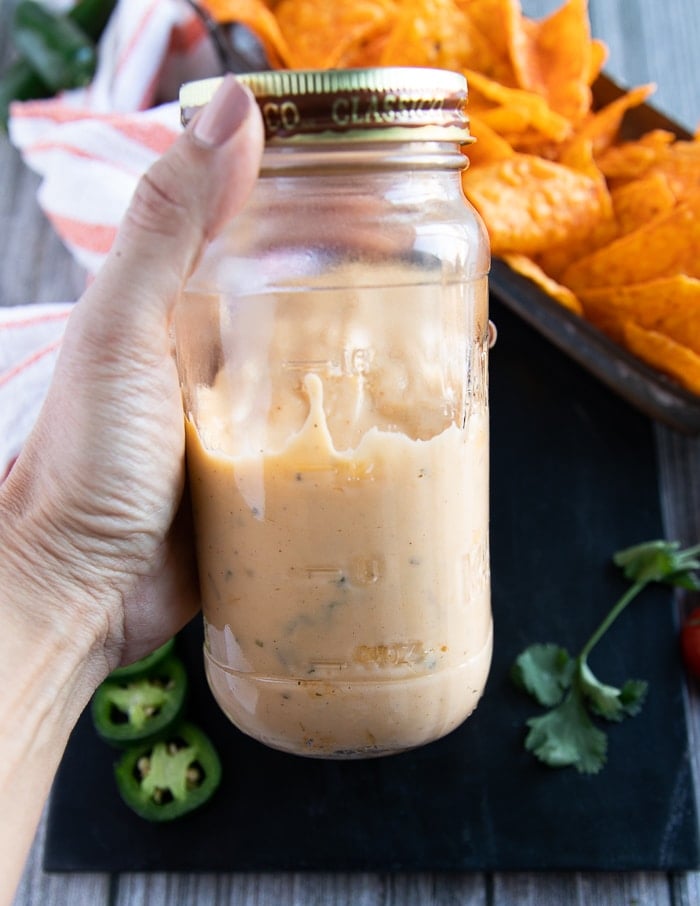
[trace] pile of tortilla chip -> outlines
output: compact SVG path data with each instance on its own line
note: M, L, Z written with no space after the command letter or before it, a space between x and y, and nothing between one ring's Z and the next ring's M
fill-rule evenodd
M620 127L626 111L645 102L653 86L636 87L603 108L594 110L591 87L606 60L606 46L591 37L587 0L569 0L540 22L524 16L518 0L204 0L203 4L217 21L243 23L257 36L272 67L316 69L393 65L442 67L462 72L468 79L471 128L478 142L468 148L471 165L464 175L464 190L487 224L494 254L534 281L561 304L584 317L649 364L700 395L700 135L687 142L658 129L633 142L620 142Z

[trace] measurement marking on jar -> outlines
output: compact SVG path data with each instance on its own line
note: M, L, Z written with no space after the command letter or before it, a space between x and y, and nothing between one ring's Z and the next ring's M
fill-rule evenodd
M287 360L282 363L282 367L285 371L320 374L326 376L332 376L340 373L340 366L331 360Z
M370 371L374 356L374 350L371 348L359 347L344 349L345 370L348 375L365 375Z
M312 566L306 566L305 572L308 579L315 581L337 583L344 578L344 571L340 568L336 567Z
M311 581L331 583L340 586L347 582L352 584L361 586L373 584L380 580L385 570L383 559L378 557L357 557L350 562L347 568L333 566L309 565L301 568L301 574ZM298 573L295 568L292 573Z
M353 582L359 585L370 585L376 583L381 577L384 571L384 567L383 560L378 557L358 557L352 562L351 571L351 577Z
M462 558L462 571L465 593L464 598L465 602L471 600L473 595L481 595L490 582L490 568L488 547L482 540L473 545L469 551Z
M307 675L313 675L315 679L323 679L325 674L332 674L337 671L347 670L351 665L346 659L338 659L336 660L316 660L308 665Z

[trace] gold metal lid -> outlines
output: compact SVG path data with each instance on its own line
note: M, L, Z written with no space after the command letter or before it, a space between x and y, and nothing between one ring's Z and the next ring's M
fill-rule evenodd
M444 141L464 144L472 141L466 112L467 84L465 77L459 73L447 70L412 67L378 67L361 69L315 70L275 70L243 74L236 76L251 89L262 112L268 145L304 144L321 142L372 141ZM182 123L187 124L197 111L209 101L222 81L220 77L185 83L179 91Z

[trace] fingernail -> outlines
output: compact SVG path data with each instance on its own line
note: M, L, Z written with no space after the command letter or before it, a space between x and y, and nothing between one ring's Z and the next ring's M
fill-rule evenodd
M245 119L254 100L249 90L231 74L227 74L211 100L202 110L194 120L192 134L197 142L206 147L217 147L227 141L236 131Z

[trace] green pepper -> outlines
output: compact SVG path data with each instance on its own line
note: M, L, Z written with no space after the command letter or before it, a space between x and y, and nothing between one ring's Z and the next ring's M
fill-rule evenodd
M0 82L0 125L6 131L9 117L9 107L12 102L41 98L51 97L52 91L25 60L18 60L4 72Z
M88 35L69 16L52 13L34 0L23 0L16 6L13 24L13 40L19 52L52 91L56 92L66 89L82 87L90 82L95 72L97 57L95 45Z
M172 653L175 645L175 639L171 637L168 641L145 657L131 664L116 668L111 672L107 678L109 680L132 678L147 673L159 663Z
M27 59L21 57L7 69L0 78L0 129L7 131L10 104L14 101L48 98L55 92L35 70ZM91 41L98 42L116 5L116 0L80 0L66 14L67 18L77 25Z
M92 703L92 718L97 733L104 741L117 746L125 746L153 739L161 735L182 715L188 686L185 667L178 658L171 656L160 661L147 673L125 678L107 678L96 690Z
M94 42L98 41L116 5L116 0L79 0L66 14L75 24L79 26L88 37Z
M221 777L221 763L213 744L202 730L190 723L184 722L172 728L164 739L128 748L114 769L120 795L125 803L141 817L154 822L169 821L200 807L209 800L219 785Z

